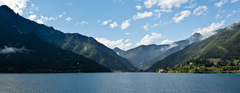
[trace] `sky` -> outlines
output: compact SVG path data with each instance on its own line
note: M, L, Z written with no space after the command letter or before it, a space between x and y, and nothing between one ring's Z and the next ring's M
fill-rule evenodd
M154 44L158 45L165 44L170 44L176 41L185 39L196 33L201 33L206 38L214 34L217 29L223 28L233 23L239 22L240 4L240 0L0 0L0 5L7 5L16 12L27 19L34 21L40 24L44 24L52 27L65 33L77 33L94 38L101 43L112 49L118 46L120 49L127 50L142 45L147 45Z

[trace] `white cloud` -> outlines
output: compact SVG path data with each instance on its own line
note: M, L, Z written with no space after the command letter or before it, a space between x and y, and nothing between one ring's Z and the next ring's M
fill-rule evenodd
M110 24L110 28L114 28L118 26L117 22L115 21L114 23Z
M100 20L97 21L98 23L102 21Z
M174 18L172 19L175 23L179 23L180 21L184 20L184 18L189 16L191 13L191 11L187 10L183 11L180 11L182 12L175 14Z
M215 18L215 19L219 18L220 15L218 13Z
M10 47L4 46L4 49L0 49L0 54L4 54L17 53L18 52L19 53L28 52L31 50L26 49L24 46L21 48Z
M121 39L116 41L112 41L105 38L96 38L97 41L103 44L108 47L111 47L122 43L123 40Z
M49 17L51 18L48 18L48 21L55 20L58 18Z
M190 9L196 7L197 5L197 3L193 4L192 4L188 6L184 6L184 8Z
M0 5L6 5L12 9L13 9L14 12L20 14L20 16L23 12L23 8L24 10L27 6L27 2L30 0L0 0Z
M194 11L194 14L197 16L203 15L207 15L206 14L208 7L206 6L201 6L197 7Z
M203 39L205 39L215 34L216 33L215 30L219 29L223 24L224 26L225 21L223 20L222 19L221 23L212 23L210 26L203 28L194 29L194 33L199 33L203 35L204 36Z
M146 8L150 8L156 4L157 4L157 7L158 5L161 9L162 10L171 10L171 8L176 7L176 8L181 7L181 5L186 3L189 1L187 0L146 0L144 3L144 4Z
M146 0L144 3L144 4L146 8L150 8L158 2L160 0Z
M125 33L125 35L129 35L131 33Z
M147 24L142 27L146 30L146 31L150 29L148 29L149 25L147 22Z
M219 9L218 12L219 13L223 13L227 11L225 10Z
M83 20L81 23L76 23L75 26L79 24L82 26L89 23L89 22Z
M42 24L44 24L43 20L37 20L37 23Z
M122 21L121 29L123 30L129 27L130 25L131 19L129 19L127 20L123 22Z
M137 5L136 7L139 11L142 7L141 5Z
M142 13L137 12L137 14L133 16L133 18L134 20L139 19L150 17L152 17L153 13L152 12L148 12L146 11Z
M106 25L111 22L113 21L111 20L105 20L107 21L103 21L102 25Z
M231 3L235 3L236 2L240 0L231 0Z
M167 39L161 42L163 43L160 44L171 44L175 41L172 41Z
M190 0L190 4L191 4L196 0Z
M152 32L152 35L147 35L144 37L143 38L138 44L137 42L137 46L142 45L147 45L154 44L154 41L157 39L162 38L162 35L160 34L158 34L154 32Z
M34 19L38 16L34 15L30 15L28 18L28 19L32 20L36 20Z
M125 39L125 42L129 42L130 40L131 39L127 39L126 41Z
M131 43L123 44L123 43L117 46L117 47L121 49L126 51L126 50L130 49L128 48L134 45Z
M59 18L62 18L63 15L59 15Z
M227 0L221 0L221 1L214 4L216 7L223 7L221 6L229 1Z
M184 8L190 9L196 7L197 5L197 3L193 3L195 4L192 4L188 6L184 6Z
M73 18L69 17L64 20L68 21L71 21L72 19Z
M41 16L41 18L36 21L36 22L40 24L44 24L45 20L46 21L56 20L57 18L58 17L55 18L51 17L47 17Z
M119 48L123 50L124 50L132 46L132 44L130 43L125 44L123 43L123 39L118 40L116 41L112 41L105 38L96 38L97 41L101 43L110 48L118 47Z
M72 5L72 3L69 3L69 5Z
M233 13L228 15L227 18L235 14L236 12L237 11L233 10Z

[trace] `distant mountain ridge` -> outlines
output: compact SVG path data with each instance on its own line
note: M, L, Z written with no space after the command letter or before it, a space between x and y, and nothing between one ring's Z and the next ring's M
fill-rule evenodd
M111 49L96 41L94 38L85 36L76 33L70 34L72 33L66 33L66 34L60 31L56 30L52 27L48 27L42 24L37 24L37 23L24 18L19 15L14 13L10 8L5 5L1 5L3 6L0 6L0 23L1 23L5 26L12 28L18 31L19 33L26 34L31 32L35 34L42 39L54 46L68 50L92 59L101 64L111 69L121 70L124 69L137 69L126 59L121 57L112 50Z
M142 45L132 49L128 50L124 52L120 53L120 57L121 56L128 59L134 66L139 68L140 69L148 69L151 65L167 56L178 51L182 49L186 46L192 43L202 40L203 36L199 33L195 33L189 38L172 43L173 44L158 45L152 44L154 45Z
M236 51L240 51L238 46L237 42L239 42L240 30L240 24L235 24L234 26L229 28L229 26L225 28L220 31L216 34L206 39L199 42L194 43L184 48L184 49L170 55L162 60L159 61L152 65L149 69L155 71L157 68L172 67L177 64L179 64L185 61L193 59L202 58L224 58L223 56L228 57L226 56L232 57L239 55L238 52ZM235 48L237 50L234 52L234 50ZM235 55L234 53L238 53Z
M118 55L126 51L120 49L120 48L117 47L112 50L115 51Z

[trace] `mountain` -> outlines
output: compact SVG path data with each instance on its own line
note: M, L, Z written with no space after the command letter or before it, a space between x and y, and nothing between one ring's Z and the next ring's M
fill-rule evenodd
M166 57L185 48L186 46L192 43L194 43L202 40L203 36L199 33L194 33L191 37L184 40L181 40L173 43L177 45L177 46L171 48L165 52L156 57L152 59L148 62L145 64L143 65L145 65L145 69L147 69L153 65L155 63L160 60L161 60Z
M120 54L120 56L121 56L128 59L134 66L141 69L142 68L142 64L146 63L147 62L153 58L164 52L166 50L167 50L170 45L159 45L161 46L157 45L153 44L154 45L142 45L135 48L129 50Z
M236 23L231 26L233 26L230 30L230 32L236 32L236 33L224 42L222 44L215 46L207 51L198 58L205 59L211 59L211 58L227 60L236 60L240 59L240 23Z
M7 27L12 28L22 34L26 34L32 32L45 41L56 47L58 47L66 50L71 51L77 54L83 55L88 58L92 59L101 64L111 69L119 70L126 69L137 69L126 59L121 57L112 50L111 49L96 41L94 38L81 35L77 33L64 33L51 27L48 27L42 24L38 24L35 22L24 18L19 15L14 13L10 8L4 5L3 4L0 8L0 23Z
M120 49L117 47L112 50L115 51L118 55L126 51Z
M36 35L33 33L21 34L16 30L7 27L0 24L0 36L0 72L3 73L7 72L28 73L46 73L51 72L49 73L65 72L63 73L70 72L111 72L111 70L101 65L90 59L86 58L83 56L76 54L72 52L61 49L56 47L41 39Z
M160 60L161 60L166 57L172 54L185 48L187 45L178 45L180 46L176 46L170 49L156 57L152 59L143 65L146 67L143 69L148 69L149 68L155 63Z
M238 44L234 44L234 42L238 42L238 37L240 33L240 25L238 24L232 24L235 26L231 27L227 27L220 31L216 34L206 39L199 42L194 43L186 47L178 52L172 54L162 60L157 62L150 67L149 70L156 70L157 68L172 67L177 64L181 63L181 62L197 58L206 57L210 58L211 57L221 57L218 55L224 55L222 56L228 57L227 54L232 54L235 48L238 49L236 45ZM232 44L234 49L229 49L231 46ZM239 52L236 52L236 56L238 53ZM228 45L228 41L229 43L229 47ZM214 50L217 49L216 51ZM240 50L235 50L238 51Z
M179 41L175 42L171 44L159 45L142 45L124 52L119 55L121 56L128 59L134 66L139 68L140 69L148 69L153 64L158 61L169 55L178 51L182 49L186 46L192 43L202 40L203 36L199 33L195 33L189 38Z

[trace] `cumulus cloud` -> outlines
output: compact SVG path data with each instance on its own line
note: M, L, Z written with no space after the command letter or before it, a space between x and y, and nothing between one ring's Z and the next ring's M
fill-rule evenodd
M223 24L224 26L225 21L223 20L219 23L212 23L210 26L203 28L194 29L194 33L201 33L199 34L203 35L203 39L205 39L215 34L216 33L215 30L219 29Z
M214 4L216 7L223 7L221 6L229 1L227 0L221 0L221 1Z
M28 18L28 19L32 20L36 20L34 19L38 16L34 15L30 15Z
M227 17L227 18L235 14L236 12L234 9L231 15L230 13Z
M114 23L110 24L110 28L114 28L118 26L117 22L115 21Z
M206 6L201 6L197 7L194 11L194 14L197 16L203 15L207 15L206 14L208 7Z
M184 20L184 18L189 16L191 13L192 12L188 10L184 10L186 11L183 11L179 13L175 14L174 18L172 19L175 23L179 23L180 21Z
M129 19L127 20L123 22L122 21L121 29L123 30L129 27L130 25L131 19Z
M9 47L5 46L4 45L4 49L0 49L0 54L4 54L17 53L23 53L28 52L30 51L23 46L22 48Z
M41 18L37 20L37 23L42 24L44 24L45 20L46 21L56 20L57 18L58 17L55 18L51 17L47 17L41 16Z
M146 11L142 13L137 12L137 14L133 16L133 18L134 20L139 19L150 17L152 17L153 13L152 12L148 12Z
M107 21L103 21L102 25L106 25L111 22L113 21L111 20L105 20Z
M171 44L175 41L172 41L167 39L161 42L163 43L160 44Z
M148 23L142 27L146 30L146 31L150 29L147 28L149 27L149 23Z
M123 39L118 40L116 41L112 41L105 38L96 38L97 41L101 43L110 48L118 47L119 48L123 50L125 50L132 46L132 44L130 43L125 44L123 43Z
M125 33L125 35L129 35L131 33Z
M20 16L23 12L23 8L24 10L27 6L27 2L30 0L0 0L0 5L6 5L12 9L13 9L14 12L20 14Z
M69 17L64 20L68 21L71 21L72 19L73 18Z
M231 0L231 3L235 3L236 2L240 0Z
M162 10L171 10L171 8L176 7L176 8L181 7L181 5L186 3L189 1L187 0L146 0L144 3L144 4L146 8L150 8L155 5L157 4L157 7L158 5L161 9Z
M162 35L154 32L152 32L152 35L147 35L144 37L143 38L138 44L137 42L137 46L142 45L147 45L154 44L154 41L157 39L162 38Z
M139 11L142 7L141 5L137 5L136 7Z
M109 47L120 44L120 42L121 44L123 40L121 39L116 41L112 41L105 38L96 38L97 41L103 44L108 47Z
M192 4L188 6L184 6L184 8L189 9L193 8L197 6L197 3L193 3L195 4Z
M123 44L123 43L117 46L117 47L121 49L126 51L126 50L130 49L128 48L134 45L131 43Z

